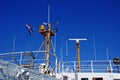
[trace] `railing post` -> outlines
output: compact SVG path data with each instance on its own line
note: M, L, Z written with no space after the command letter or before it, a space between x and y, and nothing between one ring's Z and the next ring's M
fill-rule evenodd
M62 72L64 72L64 63L62 61Z
M112 61L111 60L109 61L110 65L110 69L111 73L113 72L112 65Z
M93 61L91 61L91 71L93 74Z
M58 64L58 60L56 58L56 68L55 69L57 74L57 70L59 70L57 68Z
M59 74L60 72L60 68L61 66L59 61L59 63Z
M22 63L22 53L21 51L20 58L20 66Z
M74 60L74 70L76 73L76 62Z

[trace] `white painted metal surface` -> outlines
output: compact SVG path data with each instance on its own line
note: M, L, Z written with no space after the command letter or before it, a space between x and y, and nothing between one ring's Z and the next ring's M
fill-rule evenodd
M42 75L39 71L26 68L22 67L18 65L7 62L0 60L0 80L60 80L58 79L53 77L43 74Z

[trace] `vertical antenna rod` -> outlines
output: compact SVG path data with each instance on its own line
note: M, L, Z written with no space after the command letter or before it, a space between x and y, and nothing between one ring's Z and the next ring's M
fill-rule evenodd
M109 57L108 48L106 48L107 56L107 60L109 60Z
M61 48L61 52L60 50L61 56L61 63L63 60L63 38L62 36Z
M94 57L96 61L96 49L95 40L94 31L93 34L93 40L94 52Z
M77 41L76 42L77 53L78 61L78 72L80 72L80 41L84 40L88 40L85 38L81 39L68 39L71 40Z
M67 68L68 66L68 44L66 39L66 56Z
M48 4L48 25L50 22L50 6Z
M14 35L13 45L12 54L12 58L14 58L14 54L15 44L15 37Z

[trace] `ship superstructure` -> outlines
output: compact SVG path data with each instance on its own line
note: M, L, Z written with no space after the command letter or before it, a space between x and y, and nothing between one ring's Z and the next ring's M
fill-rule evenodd
M76 41L77 55L77 61L74 61L62 62L58 65L60 65L60 69L59 67L58 72L56 76L60 79L65 80L120 80L120 69L119 71L120 63L120 59L116 58L115 58L112 60L97 60L85 61L81 61L80 58L80 41L83 40L87 40L86 38L83 38L79 39L68 39L71 40Z

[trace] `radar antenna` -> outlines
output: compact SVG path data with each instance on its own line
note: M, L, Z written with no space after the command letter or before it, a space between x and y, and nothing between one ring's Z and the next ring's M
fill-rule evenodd
M76 41L77 54L78 62L78 72L80 72L80 41L84 40L88 40L86 38L76 39L75 39L72 38L68 40Z

